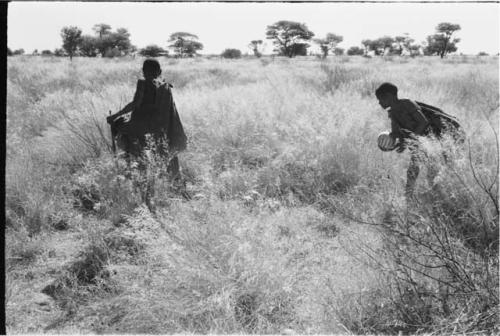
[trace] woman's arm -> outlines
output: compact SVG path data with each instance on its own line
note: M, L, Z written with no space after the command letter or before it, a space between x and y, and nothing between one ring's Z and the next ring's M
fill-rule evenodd
M133 101L128 104L122 109L116 113L111 115L107 117L107 121L108 123L112 123L114 120L120 116L130 112L133 111L133 110L135 106L135 102Z
M135 101L133 101L128 104L121 110L115 114L115 118L127 113L128 113L134 110L135 106Z
M133 111L140 103L140 101L142 98L144 86L144 81L138 80L136 91L134 95L133 101L129 103L122 109L116 113L108 117L107 118L108 123L111 123L113 120L122 115Z

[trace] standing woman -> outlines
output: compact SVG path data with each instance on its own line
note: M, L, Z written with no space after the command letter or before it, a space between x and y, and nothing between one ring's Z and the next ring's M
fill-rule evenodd
M161 68L159 62L154 59L145 59L142 68L144 79L138 80L134 99L121 110L106 119L113 129L113 133L118 135L120 147L124 149L128 157L132 156L140 159L144 154L144 150L148 148L149 142L153 144L153 150L159 154L170 159L167 170L171 177L176 178L179 174L179 163L177 153L186 148L187 139L174 102L172 92L172 85L164 81L161 77ZM129 122L119 117L132 111Z

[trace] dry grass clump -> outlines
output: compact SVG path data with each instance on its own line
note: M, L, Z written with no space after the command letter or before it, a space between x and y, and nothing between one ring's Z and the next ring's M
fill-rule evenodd
M67 205L61 189L64 174L58 175L59 170L37 164L37 160L31 156L32 152L28 150L20 154L6 165L6 200L5 204L6 216L6 225L15 230L23 230L30 236L34 236L48 229L52 223L52 219L53 215L63 213ZM50 194L50 198L46 197Z
M141 238L149 242L145 251L148 262L132 269L116 268L117 274L114 278L125 291L110 301L92 309L112 311L94 322L102 332L169 333L183 332L212 333L240 332L251 333L277 333L289 328L302 331L311 326L304 311L299 308L306 299L300 289L307 284L308 273L301 274L323 251L319 248L315 248L308 237L321 225L326 225L322 215L316 211L306 209L286 210L275 212L261 211L256 219L251 217L245 207L235 201L207 200L173 203L168 211L160 215L159 220L155 219L146 211L139 211L129 219L129 224ZM300 254L294 247L298 239L305 239ZM153 242L148 236L156 238Z
M115 295L121 290L112 277L109 267L111 262L126 260L129 256L137 257L142 249L142 245L128 235L101 228L97 229L89 227L90 232L85 238L89 242L78 254L61 269L57 271L57 277L51 282L43 287L41 292L53 298L66 315L67 320L73 318L82 307L97 299L105 299Z
M45 248L43 242L43 238L38 237L34 239L29 237L29 234L23 230L15 231L11 229L7 229L6 236L6 243L5 253L6 269L9 270L20 267L29 265L36 261L44 251Z
M114 223L119 220L122 215L129 215L142 201L140 195L140 177L137 169L129 168L125 160L108 157L97 164L93 162L88 162L83 168L81 173L74 178L70 188L73 198L73 206L84 211L88 211L102 218L109 218Z

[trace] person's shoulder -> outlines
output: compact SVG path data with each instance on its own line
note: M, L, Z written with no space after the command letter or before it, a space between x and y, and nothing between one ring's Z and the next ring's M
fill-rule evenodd
M405 98L399 100L400 109L407 111L418 110L420 110L420 107L415 101L410 99Z
M138 79L137 82L137 89L139 90L143 90L145 88L146 82L144 79Z
M406 98L402 98L404 99L400 99L400 103L405 105L406 106L413 106L418 107L418 105L415 100L410 99Z
M164 88L168 90L169 90L174 87L173 86L171 83L164 81L166 80L162 78L158 78L154 80L155 85L159 88Z

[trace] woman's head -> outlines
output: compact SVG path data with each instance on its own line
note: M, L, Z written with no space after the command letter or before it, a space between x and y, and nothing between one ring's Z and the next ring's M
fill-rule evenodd
M143 68L142 68L145 79L154 79L161 75L161 68L159 62L155 59L146 59L143 64Z
M375 94L379 102L379 103L384 109L391 106L394 102L398 100L398 90L396 86L394 84L386 82L381 85L376 89Z

